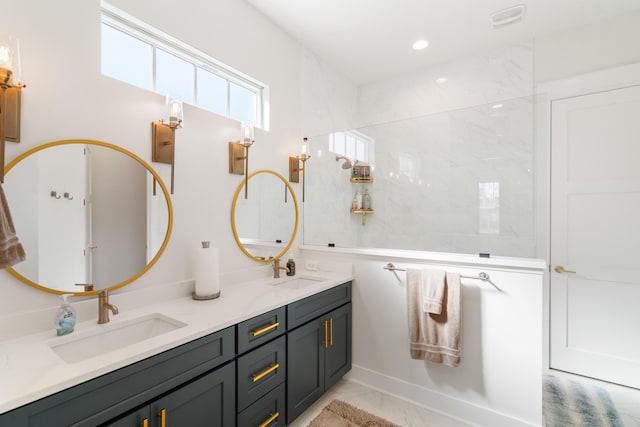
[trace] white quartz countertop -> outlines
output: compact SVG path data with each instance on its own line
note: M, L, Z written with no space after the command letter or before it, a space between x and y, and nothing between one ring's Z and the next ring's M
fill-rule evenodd
M262 278L227 286L221 283L221 296L217 300L197 301L187 295L161 300L157 298L145 298L144 291L110 295L110 302L120 307L120 314L111 316L111 321L105 325L97 325L97 301L82 301L83 304L95 304L96 318L77 323L73 334L57 338L53 325L49 330L21 336L10 340L0 341L0 414L4 413L44 397L202 337L274 309L334 287L352 279L351 274L320 271L316 272L301 272L292 278L284 276L279 279ZM50 345L78 334L85 334L155 313L160 313L185 324L185 326L122 348L74 363L67 363L52 350ZM275 284L301 277L313 277L326 279L322 281L310 281L298 290L282 287ZM159 292L154 287L145 292Z

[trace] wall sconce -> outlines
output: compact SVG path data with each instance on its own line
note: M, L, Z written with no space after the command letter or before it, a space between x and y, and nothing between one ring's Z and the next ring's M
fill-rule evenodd
M229 173L243 175L245 176L245 199L248 199L248 160L249 148L255 143L254 134L254 127L250 124L241 123L242 135L242 140L237 142L229 141Z
M0 40L0 161L2 166L0 169L0 182L4 183L5 147L5 140L16 142L20 142L20 119L21 89L27 86L22 82L21 57L20 59L19 40L10 38L5 40Z
M175 130L181 128L183 123L183 106L181 101L167 96L166 101L166 108L169 119L168 124L161 120L158 122L152 122L152 162L171 164L171 186L170 193L174 194L174 176L175 154ZM155 194L155 177L154 179L154 196Z
M300 172L304 173L303 174L302 179L302 201L304 204L305 198L305 182L304 178L305 164L311 157L308 153L309 153L309 145L308 138L305 137L303 140L302 149L302 153L299 155L294 157L294 156L289 157L289 181L297 183L300 182ZM300 162L302 162L302 167L300 167Z

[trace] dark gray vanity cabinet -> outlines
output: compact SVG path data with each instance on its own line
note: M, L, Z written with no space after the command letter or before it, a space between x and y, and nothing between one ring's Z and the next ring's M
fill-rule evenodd
M192 416L222 417L223 423L214 425L207 420L207 425L235 426L235 327L230 327L151 357L0 415L0 427L64 427L68 426L91 427L110 424L124 426L133 425L140 426L147 417L149 427L158 426L156 414L160 412L155 405L164 403L167 417L181 416L190 411ZM143 416L138 424L127 424L127 418L136 419L139 415ZM203 392L206 396L206 403L194 397ZM173 423L180 425L191 425L188 423Z
M288 306L288 324L291 329L288 333L287 352L288 356L287 375L287 423L290 423L321 396L344 375L351 369L351 333L352 327L351 282L292 304Z
M172 426L199 426L226 427L235 425L235 407L233 397L235 393L235 363L232 362L185 385L163 396L147 405L113 421L107 422L102 426L117 427L137 427L146 426L151 427Z
M252 318L235 325L125 367L0 415L0 427L107 427L160 427L164 416L164 426L276 427L292 421L351 369L351 281Z

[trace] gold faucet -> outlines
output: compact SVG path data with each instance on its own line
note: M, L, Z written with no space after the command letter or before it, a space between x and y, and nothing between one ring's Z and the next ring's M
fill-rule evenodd
M98 324L102 324L110 322L109 315L109 309L116 316L119 312L118 307L114 305L109 303L109 294L107 289L104 289L99 292L98 299Z
M281 269L287 271L285 272L289 272L289 268L285 266L280 266L280 262L279 258L275 258L273 262L274 278L280 278L280 271Z

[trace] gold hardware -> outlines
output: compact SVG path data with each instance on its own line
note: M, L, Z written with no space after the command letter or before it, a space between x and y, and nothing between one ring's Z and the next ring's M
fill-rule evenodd
M142 427L148 427L148 419L146 418L142 421L141 426Z
M110 322L109 315L109 309L116 316L119 312L118 307L114 305L109 303L109 294L107 289L104 289L99 292L98 297L98 324L102 324Z
M243 133L242 140L236 142L232 141L229 142L229 173L233 174L244 175L245 187L245 199L248 199L248 177L249 148L255 143L254 134L254 129L252 125L244 123L241 123L242 135Z
M576 274L576 271L565 269L563 266L559 265L554 268L554 269L557 273L561 273Z
M20 70L20 59L19 46L16 39L15 47L12 42L10 47L5 45L0 46L4 54L3 60L4 64L0 67L0 160L1 164L0 173L0 183L4 183L5 157L5 140L16 142L20 142L20 114L21 108L20 103L21 95L21 91L25 86L22 82L14 81L13 72L9 67L15 68Z
M73 200L74 199L74 195L73 197L69 192L66 192L63 194L64 198L65 198L69 200Z
M300 173L302 172L302 201L304 204L305 198L305 182L304 175L306 162L312 157L308 153L309 149L309 145L308 138L305 137L303 140L302 150L302 154L295 156L289 156L289 181L297 183L300 182ZM302 162L302 166L300 166L300 162Z
M279 417L279 412L277 412L273 414L270 414L269 418L266 421L259 425L259 427L265 427L267 426L274 421Z
M329 345L332 346L333 344L333 330L332 317L329 321L330 328L330 332Z
M362 225L363 227L366 223L366 215L369 214L373 214L374 211L371 209L350 209L350 212L353 213L358 214L362 214L361 226Z
M163 409L161 409L159 416L160 414L161 427L166 427L166 411L163 407Z
M57 194L57 191L53 190L50 193L50 195L52 198L59 199L62 197Z
M262 372L258 374L253 375L252 380L252 382L256 382L258 381L270 373L278 369L279 367L279 363L276 363Z
M152 122L152 161L171 165L171 186L170 193L174 194L174 179L175 157L175 130L182 127L183 119L183 103L178 99L167 96L165 103L170 122L166 123L162 120L158 122ZM155 179L154 181L154 189L155 187Z
M263 328L252 331L252 335L255 337L271 330L278 327L280 323L279 322L275 322Z

